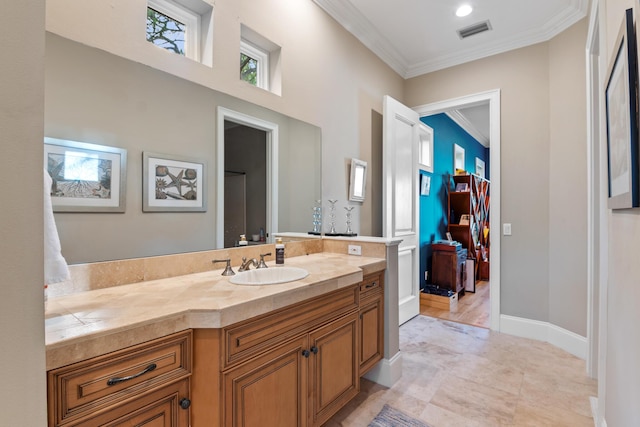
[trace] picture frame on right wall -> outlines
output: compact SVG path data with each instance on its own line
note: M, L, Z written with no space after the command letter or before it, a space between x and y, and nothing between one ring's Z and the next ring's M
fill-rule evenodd
M640 197L638 178L638 125L636 101L636 90L638 79L636 37L635 39L633 9L627 9L623 18L609 64L605 93L608 171L608 208L613 209L626 209L640 206Z

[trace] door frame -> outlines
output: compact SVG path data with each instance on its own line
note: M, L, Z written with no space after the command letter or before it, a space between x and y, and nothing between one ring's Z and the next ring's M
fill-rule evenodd
M588 210L587 214L588 224L587 230L588 234L587 272L588 292L587 323L587 343L588 347L586 365L588 375L598 380L597 402L593 410L595 425L605 425L607 380L606 376L608 315L609 237L608 223L610 214L607 204L608 191L607 176L606 125L604 112L603 81L605 73L606 61L601 60L601 52L607 49L602 38L606 39L606 31L600 31L606 27L605 19L600 15L599 1L592 1L586 45L587 100L587 138Z
M500 199L501 193L500 136L500 89L493 90L413 107L420 117L442 113L452 109L475 106L489 102L490 110L490 175L491 189L490 212L490 240L491 244L490 257L490 330L500 331L500 233L501 225Z
M278 232L278 162L279 128L277 124L223 107L217 106L216 167L216 218L215 222L216 236L216 248L224 248L224 163L225 131L224 121L230 121L242 125L261 130L266 133L267 161L266 228L267 237Z

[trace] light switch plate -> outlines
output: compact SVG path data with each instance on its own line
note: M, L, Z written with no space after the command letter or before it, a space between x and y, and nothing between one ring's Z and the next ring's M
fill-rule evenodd
M508 236L510 236L512 233L511 223L504 223L503 226L503 235Z
M348 245L348 254L351 255L356 255L360 256L361 254L361 246L357 245Z

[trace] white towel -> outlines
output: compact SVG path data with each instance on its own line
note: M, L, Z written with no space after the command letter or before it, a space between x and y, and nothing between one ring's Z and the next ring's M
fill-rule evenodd
M50 193L52 184L52 179L46 169L44 171L44 277L45 285L64 281L69 279L70 275L67 263L61 252L61 247L53 213L51 197Z

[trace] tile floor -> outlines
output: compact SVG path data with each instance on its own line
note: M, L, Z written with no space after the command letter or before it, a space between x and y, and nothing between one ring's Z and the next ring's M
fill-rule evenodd
M363 379L359 395L324 425L328 427L366 427L386 403L435 427L462 426L560 426L564 427L593 426L589 397L597 395L597 382L587 377L584 361L549 344L494 332L486 329L422 316L418 316L400 327L400 346L403 357L403 376L393 387L387 388Z

